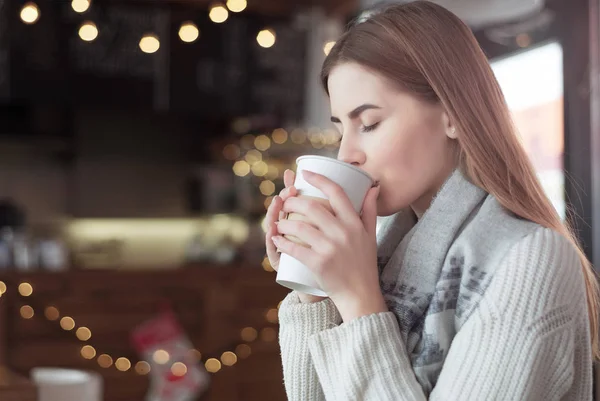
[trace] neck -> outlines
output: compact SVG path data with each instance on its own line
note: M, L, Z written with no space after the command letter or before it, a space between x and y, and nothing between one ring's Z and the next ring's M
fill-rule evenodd
M410 206L413 211L419 220L420 220L423 215L429 208L434 198L439 192L441 188L453 172L454 170L454 166L449 169L445 169L439 176L432 186L420 197L414 202Z

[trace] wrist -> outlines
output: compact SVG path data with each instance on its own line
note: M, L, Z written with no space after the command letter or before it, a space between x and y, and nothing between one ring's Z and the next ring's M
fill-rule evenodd
M381 293L380 296L373 299L359 300L356 302L350 302L345 305L339 306L338 304L338 309L342 318L343 322L347 323L361 317L379 313L388 312L389 310Z

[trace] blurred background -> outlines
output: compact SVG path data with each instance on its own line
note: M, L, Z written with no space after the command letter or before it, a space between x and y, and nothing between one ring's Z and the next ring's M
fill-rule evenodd
M201 0L0 0L0 400L88 400L125 401L148 400L272 401L285 399L277 337L277 307L288 291L274 283L275 276L265 257L262 222L271 197L283 188L282 173L302 154L336 155L338 136L329 123L329 105L317 79L322 61L346 25L377 2L362 0L229 0L222 4ZM600 264L600 205L599 0L436 0L469 23L491 63L504 92L523 142L556 209L578 229L588 255Z

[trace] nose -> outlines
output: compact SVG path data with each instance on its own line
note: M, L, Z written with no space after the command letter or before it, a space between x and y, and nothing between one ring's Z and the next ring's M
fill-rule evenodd
M339 150L338 155L338 160L357 166L363 165L366 161L366 155L357 142L351 135L345 135L342 139Z

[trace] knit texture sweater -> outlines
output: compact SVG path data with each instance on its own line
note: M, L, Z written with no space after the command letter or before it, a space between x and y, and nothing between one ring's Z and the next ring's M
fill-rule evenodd
M289 294L279 308L281 350L285 387L289 401L349 400L374 401L401 400L592 400L592 362L584 280L576 251L568 241L556 232L518 218L502 208L493 197L471 183L458 170L446 182L423 217L417 223L411 213L403 211L385 220L378 234L378 256L381 286L389 311L343 322L331 299L311 304L301 304L295 291Z

